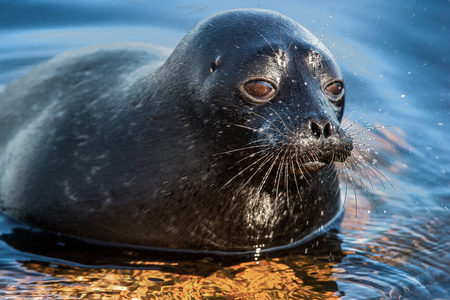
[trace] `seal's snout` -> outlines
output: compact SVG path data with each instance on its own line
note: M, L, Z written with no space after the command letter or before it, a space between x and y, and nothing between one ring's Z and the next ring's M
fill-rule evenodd
M305 169L312 170L317 170L335 162L344 162L350 156L353 149L353 141L350 135L341 127L339 123L335 123L328 119L310 119L300 131L295 136L291 141L297 152L297 153L303 160Z

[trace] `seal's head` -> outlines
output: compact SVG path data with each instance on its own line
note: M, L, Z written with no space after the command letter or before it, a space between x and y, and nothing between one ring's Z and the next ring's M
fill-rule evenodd
M343 116L345 100L345 86L342 74L332 54L321 42L306 29L292 20L280 14L265 10L233 10L215 15L203 21L188 34L166 62L165 69L177 70L170 86L161 85L163 89L178 93L178 107L189 113L190 124L199 134L197 138L203 143L204 152L198 155L214 155L210 165L216 176L212 184L218 191L217 200L222 197L231 203L229 210L244 221L240 222L234 218L237 227L250 227L254 233L244 233L250 241L273 241L281 237L290 240L301 231L305 232L332 219L342 207L338 200L338 189L333 162L344 162L353 149L351 138L340 125ZM322 214L313 221L305 217L309 214ZM239 209L249 213L236 213ZM238 238L236 242L242 242L243 238Z
M241 155L250 151L235 151L243 148L259 149L254 153L262 153L283 149L282 155L293 158L295 173L302 174L321 169L335 161L345 161L352 149L352 138L339 126L343 116L345 100L345 91L342 73L330 51L314 36L306 29L292 20L280 14L264 10L231 10L208 18L191 31L176 49L167 64L177 66L177 74L181 82L189 82L181 88L181 93L192 95L189 101L181 104L196 114L202 131L207 132L216 153L221 153L234 151ZM260 168L260 173L264 175L264 168ZM267 160L267 167L272 164Z

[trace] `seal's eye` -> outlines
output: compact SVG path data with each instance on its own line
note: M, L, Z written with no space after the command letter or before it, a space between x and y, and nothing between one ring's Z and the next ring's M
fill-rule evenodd
M331 101L336 102L340 100L343 96L344 94L344 90L343 83L339 81L335 81L328 85L324 90L325 93Z
M276 89L275 89L274 85L266 81L260 80L252 80L245 83L242 90L247 97L251 102L259 104L260 103L265 103L271 100L276 93Z

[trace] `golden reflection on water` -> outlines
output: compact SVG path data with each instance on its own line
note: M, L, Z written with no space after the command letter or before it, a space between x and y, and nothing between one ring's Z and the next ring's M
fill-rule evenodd
M51 275L51 280L34 281L30 278L19 279L26 285L26 289L17 282L13 285L5 287L3 291L10 295L33 295L36 299L53 297L57 295L61 298L96 299L242 299L335 299L339 298L334 291L325 289L328 285L333 289L337 289L333 280L334 262L317 261L313 258L303 257L295 260L290 266L280 259L266 260L255 262L249 262L222 268L205 277L194 275L186 275L170 273L158 270L121 269L107 268L86 268L51 265L33 262L23 262L22 267L44 274Z

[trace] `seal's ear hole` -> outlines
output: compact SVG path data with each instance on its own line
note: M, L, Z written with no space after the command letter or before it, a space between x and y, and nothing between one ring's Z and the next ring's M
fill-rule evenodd
M264 103L268 102L268 101L272 100L276 93L276 89L272 83L262 80L253 80L246 82L243 86L242 90L245 96L252 102L257 104Z
M217 66L214 61L213 63L211 63L210 67L210 71L211 73L215 71L217 67Z
M222 60L220 56L219 56L217 57L216 57L215 61L210 64L210 71L211 73L215 71L220 65L222 62Z
M334 81L325 87L324 92L326 94L330 101L335 102L337 102L342 99L343 96L345 91L344 89L343 82L341 81Z

